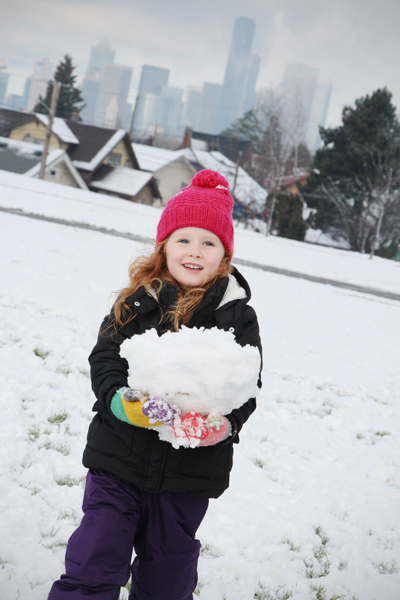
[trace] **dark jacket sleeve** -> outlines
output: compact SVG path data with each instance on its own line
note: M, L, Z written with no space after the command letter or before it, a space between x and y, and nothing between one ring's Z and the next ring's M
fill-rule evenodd
M251 306L247 305L244 308L241 321L241 329L236 336L236 342L243 346L249 345L257 347L260 353L261 363L259 376L257 384L260 389L262 385L261 379L262 363L262 348L258 322L256 314L254 310ZM238 435L244 423L245 423L256 408L256 398L251 398L239 408L234 410L228 415L226 415L232 426L232 436L228 439L233 440L236 444L239 440Z
M127 330L129 329L129 338L135 331L135 319L122 328L116 329L113 311L106 317L101 325L97 341L89 357L90 371L92 386L93 391L97 399L93 409L98 410L109 408L110 403L115 391L124 386L128 386L128 362L120 356L120 345L128 336Z

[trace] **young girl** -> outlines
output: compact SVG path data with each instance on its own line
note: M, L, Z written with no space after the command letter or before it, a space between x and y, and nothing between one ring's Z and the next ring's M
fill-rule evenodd
M128 361L119 353L123 342L154 328L159 336L172 331L183 337L183 326L205 332L213 328L231 333L242 354L247 346L261 347L256 313L249 305L250 289L242 275L231 265L234 234L231 213L234 204L226 181L218 172L203 170L196 175L189 186L168 202L158 224L155 251L148 257L142 257L130 264L130 285L121 291L110 313L102 323L97 342L90 356L92 386L97 399L93 409L96 413L90 426L83 461L88 470L83 503L84 515L81 524L69 540L65 562L66 574L52 586L48 600L118 600L120 588L126 585L131 571L130 600L190 600L197 583L197 566L200 544L195 535L208 507L209 498L218 498L228 487L233 455L233 444L239 442L239 431L256 407L255 397L249 399L226 415L200 416L190 412L181 419L177 407L166 399L152 399L152 380L148 381L148 389L136 390L128 387ZM160 440L159 425L169 428L174 441L185 438L188 444ZM260 388L259 360L253 383ZM154 378L163 365L153 362ZM208 372L198 372L198 380L207 380ZM130 566L133 548L137 556Z

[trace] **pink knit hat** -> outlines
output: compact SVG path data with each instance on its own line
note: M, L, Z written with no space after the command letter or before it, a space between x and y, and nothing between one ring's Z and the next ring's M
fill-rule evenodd
M194 176L189 186L183 189L175 196L169 200L161 216L157 229L156 243L161 242L177 229L188 227L198 227L210 231L219 237L228 253L233 254L234 231L231 213L233 206L233 200L228 188L228 181L216 171L208 170L202 170Z

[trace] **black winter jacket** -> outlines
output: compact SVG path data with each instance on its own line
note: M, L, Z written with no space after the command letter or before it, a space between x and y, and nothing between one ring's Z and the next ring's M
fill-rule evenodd
M210 447L174 449L170 443L159 440L157 432L122 422L114 416L110 409L111 400L116 390L128 384L128 362L119 355L119 347L124 340L155 327L160 335L166 331L166 326L160 323L161 314L166 312L177 302L178 288L166 283L156 299L141 288L126 300L136 314L135 318L115 331L113 311L103 320L97 342L89 358L91 369L92 387L97 399L93 407L96 414L90 425L83 460L84 467L108 472L134 484L141 490L154 493L171 492L180 492L195 496L217 498L228 488L233 455L233 444L239 441L238 431L256 408L255 398L251 399L227 416L232 425L232 434L228 439ZM248 297L231 300L219 307L228 287L229 277L221 278L208 292L186 326L209 329L215 327L228 331L234 331L236 341L242 346L250 344L259 348L261 355L261 344L256 313L248 304L251 294L247 282L235 268L233 275ZM151 393L151 381L148 387ZM260 378L258 384L261 388Z

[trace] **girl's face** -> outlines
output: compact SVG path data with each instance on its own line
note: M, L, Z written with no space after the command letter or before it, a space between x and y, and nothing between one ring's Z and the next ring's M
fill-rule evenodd
M217 270L225 253L225 249L220 239L213 233L205 229L193 227L187 227L176 230L172 233L166 245L166 261L169 272L174 279L183 286L192 287L197 287L201 286L211 278Z

